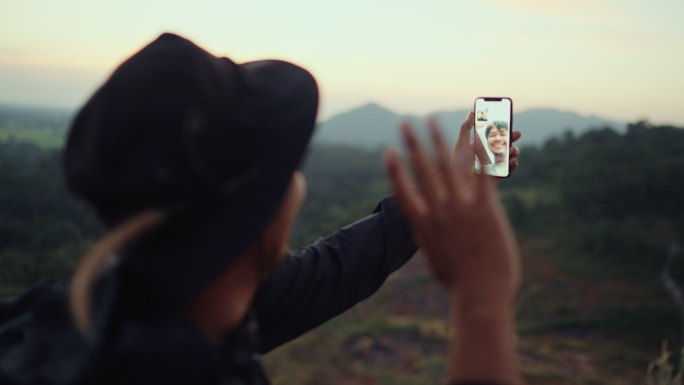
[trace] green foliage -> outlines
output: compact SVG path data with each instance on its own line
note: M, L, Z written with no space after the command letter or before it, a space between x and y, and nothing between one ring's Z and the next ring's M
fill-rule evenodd
M649 127L643 123L630 125L627 134L620 135L609 129L602 129L590 131L579 137L568 134L561 138L550 140L542 148L524 148L520 154L521 169L501 187L511 195L503 196L513 222L523 229L533 227L537 234L551 233L561 241L563 249L573 255L591 259L600 265L605 261L617 261L653 271L661 266L668 243L679 238L683 229L684 207L680 199L684 191L684 130L671 127ZM518 193L527 190L542 191L557 198L543 200L544 196L538 195L530 200Z
M353 147L320 144L312 147L305 162L303 170L307 180L307 197L296 224L292 237L292 246L301 247L329 234L343 226L370 214L382 196L389 194L389 189L380 160L381 156L380 151L369 151Z
M15 142L30 142L35 144L42 148L49 149L55 149L60 148L64 145L65 137L64 132L51 129L44 129L25 127L0 127L0 141Z
M663 341L660 357L650 363L647 370L647 385L682 385L684 382L684 348L680 353L679 361L676 367L671 363L671 353L668 348L667 343Z
M82 252L86 243L100 234L101 228L94 216L84 205L78 202L68 193L61 174L61 156L58 150L45 150L33 144L11 140L0 143L0 241L0 288L12 287L19 288L31 285L38 279L51 277L64 280L70 270L74 261Z
M3 249L0 253L0 265L2 269L0 273L0 281L5 287L16 288L27 287L42 279L55 279L64 282L69 276L73 267L79 256L84 253L87 243L76 243L67 241L49 249L37 249L29 250L18 248Z
M667 127L646 128L642 125L631 125L625 136L618 136L609 130L593 131L586 134L575 142L570 160L574 166L569 168L562 174L559 184L568 208L584 219L602 216L619 219L639 215L681 216L684 211L679 198L684 192L684 161L681 155L684 150L684 130Z
M45 149L54 149L61 148L64 142L68 125L72 118L73 111L59 109L24 107L4 105L0 104L0 142L29 142Z
M556 347L552 349L585 349L611 363L643 368L653 353L648 349L662 338L676 339L679 328L678 312L659 280L669 243L683 240L684 230L684 165L684 130L672 127L653 127L637 122L624 135L602 128L577 136L570 134L549 141L540 147L523 147L520 157L521 168L501 184L501 195L522 247L527 277L520 302L519 322L523 339L547 335L587 338L594 342L578 347ZM103 231L91 211L68 193L61 174L60 151L16 140L0 140L0 297L14 294L42 278L65 279L82 250ZM317 144L312 148L303 169L308 181L308 196L293 233L292 245L298 248L372 212L379 199L390 192L378 152L349 147ZM364 352L365 346L384 346L386 339L398 335L427 340L438 329L438 339L445 340L445 331L426 321L436 314L420 319L383 319L382 301L373 304L376 317L340 319L319 330L319 335L333 340L316 351L334 365L343 366L353 380L382 379L383 384L400 381L388 366L369 370L362 360L346 361L345 355L336 353L334 343ZM431 379L444 367L439 354L422 357L418 354L410 375L404 372L404 383L421 383L417 372L428 372ZM400 285L398 290L377 297L386 301L419 291L430 285L422 275ZM306 349L291 349L306 361L320 341L315 337L307 342ZM680 281L684 278L684 257L673 260L672 275ZM279 383L315 381L315 372L295 378L283 377ZM319 374L334 375L340 372L332 366L319 369ZM287 371L288 359L281 357L278 365ZM549 373L534 369L540 378Z

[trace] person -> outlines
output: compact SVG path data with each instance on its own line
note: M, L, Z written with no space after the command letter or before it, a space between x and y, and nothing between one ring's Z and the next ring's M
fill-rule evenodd
M403 164L395 152L389 151L384 159L396 197L383 198L373 214L300 251L287 251L289 232L305 194L305 181L298 168L314 128L318 99L316 82L307 71L288 62L270 60L237 64L227 58L215 57L181 36L164 34L122 63L82 108L72 124L64 154L65 177L71 189L90 202L109 230L85 255L76 270L67 295L57 284L40 284L18 298L0 303L0 384L267 384L258 357L343 312L376 291L388 276L415 254L417 238L439 280L451 295L457 322L450 363L452 381L493 381L516 384L520 381L515 365L512 300L519 281L517 256L510 230L489 180L464 171L474 161L465 137L474 120L472 112L462 126L456 156L448 162L443 138L432 128L440 158L436 165L431 164L409 127L403 128L418 179L416 189L410 187ZM481 224L493 229L484 240L478 233Z
M485 135L489 151L493 154L494 162L484 167L490 175L501 176L508 175L508 166L507 162L509 158L508 151L509 140L508 125L505 121L496 121L488 125L485 131Z

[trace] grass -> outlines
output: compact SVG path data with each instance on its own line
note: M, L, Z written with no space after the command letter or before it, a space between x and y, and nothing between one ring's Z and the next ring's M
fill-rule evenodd
M549 187L542 187L536 186L533 188L519 188L521 187L501 189L501 194L502 198L508 196L515 196L520 199L524 203L526 207L531 208L539 206L547 206L559 203L561 199L560 193L557 189Z
M665 337L678 344L676 315L667 309L668 300L658 288L646 287L634 282L597 282L559 267L558 260L547 255L550 243L543 239L523 241L527 283L520 299L519 328L522 369L529 384L560 385L645 385L647 365L659 354L660 341ZM330 378L339 384L403 384L444 383L445 359L449 333L448 320L438 306L427 306L435 294L434 283L427 279L422 262L415 259L398 272L379 293L338 318L267 355L265 363L275 385L292 383L311 384L331 383ZM415 295L423 300L407 308L393 305ZM647 385L684 385L674 382L661 382ZM662 359L656 370L667 370ZM665 320L657 319L663 315L668 315Z
M647 372L647 385L682 385L684 382L684 349L681 350L679 356L679 361L677 366L673 365L671 361L673 360L672 355L668 348L667 343L663 342L660 356L649 364Z
M353 317L355 322L349 322L349 317L338 317L322 327L327 331L338 334L347 338L357 338L365 336L372 336L381 333L412 333L427 338L446 339L448 336L448 329L445 320L440 320L432 318L404 317L400 317L387 315L376 315L362 318Z
M16 140L17 141L26 141L37 145L40 147L47 149L53 149L63 147L65 140L65 133L54 130L43 129L24 127L0 127L0 141Z

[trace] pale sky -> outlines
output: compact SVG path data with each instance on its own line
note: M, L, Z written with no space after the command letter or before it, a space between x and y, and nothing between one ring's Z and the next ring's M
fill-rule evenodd
M215 54L240 61L270 58L287 59L307 68L317 77L322 92L321 119L373 100L400 113L422 113L471 107L476 96L510 96L518 110L540 107L556 108L626 121L648 118L655 123L684 124L684 104L680 99L684 86L684 0L362 0L329 1L321 0L262 1L200 0L188 1L7 0L0 3L0 102L75 108L81 104L121 61L164 31L179 33Z

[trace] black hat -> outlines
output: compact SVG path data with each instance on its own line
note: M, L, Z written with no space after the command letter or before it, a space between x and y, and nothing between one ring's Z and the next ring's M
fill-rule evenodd
M65 172L69 186L93 205L105 223L112 227L144 209L156 208L175 214L158 228L138 240L133 248L124 253L120 264L125 283L144 289L148 297L178 305L216 277L256 238L279 207L292 175L301 161L315 124L318 96L315 80L306 70L284 61L268 60L237 64L226 58L215 57L184 38L164 33L121 65L78 113L71 127L64 157Z

